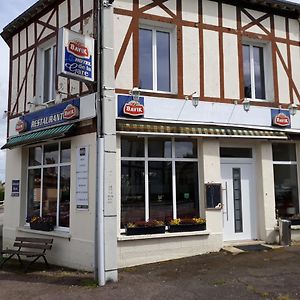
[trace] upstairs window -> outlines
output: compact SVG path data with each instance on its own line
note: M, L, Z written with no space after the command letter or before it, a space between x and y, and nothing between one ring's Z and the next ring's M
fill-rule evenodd
M273 96L269 95L268 96L267 85L272 82L266 78L266 73L272 73L267 71L268 67L266 63L267 52L267 46L252 44L248 44L243 44L243 58L244 80L244 91L245 97L254 100L265 100L270 98Z
M162 92L172 92L172 75L174 66L171 66L172 48L171 46L172 42L172 31L167 29L144 27L144 26L139 29L139 71L140 89Z
M50 101L55 99L55 89L56 67L56 45L43 49L43 77L44 78L43 85L43 98L42 96L43 103Z

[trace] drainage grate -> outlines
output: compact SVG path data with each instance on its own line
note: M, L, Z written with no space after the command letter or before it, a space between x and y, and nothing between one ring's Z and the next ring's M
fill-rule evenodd
M265 251L272 250L272 248L259 244L255 244L257 245L246 245L234 246L234 247L244 251Z

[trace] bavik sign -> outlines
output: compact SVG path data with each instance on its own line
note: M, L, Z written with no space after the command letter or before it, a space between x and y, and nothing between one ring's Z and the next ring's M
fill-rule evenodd
M122 95L118 95L118 116L121 117L139 118L144 117L145 112L144 105L144 98L142 97L139 98L139 101L133 101L132 96Z
M28 131L35 130L52 126L65 123L72 120L79 118L80 98L75 98L77 99L70 100L48 108L31 113L25 115L20 118L17 123L15 128L17 132L22 133Z
M289 111L285 110L272 109L271 111L272 125L277 127L281 127L290 128L291 126L291 122L290 115Z
M60 28L58 35L58 57L57 74L66 77L72 78L77 80L86 81L94 81L94 39L88 36L84 35L78 33L65 28Z

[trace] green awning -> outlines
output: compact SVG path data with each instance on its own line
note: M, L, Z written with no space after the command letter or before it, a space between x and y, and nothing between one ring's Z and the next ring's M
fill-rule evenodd
M75 124L70 124L66 125L60 126L37 131L18 135L20 136L15 136L8 139L7 142L1 149L9 149L13 148L17 146L30 144L43 141L44 140L62 137L64 136L70 131L74 128Z
M117 132L121 134L136 135L140 134L147 135L166 135L191 136L229 138L241 138L264 139L288 139L288 136L285 132L276 130L269 130L246 128L227 126L203 125L172 124L168 123L157 123L133 121L129 121L117 120Z

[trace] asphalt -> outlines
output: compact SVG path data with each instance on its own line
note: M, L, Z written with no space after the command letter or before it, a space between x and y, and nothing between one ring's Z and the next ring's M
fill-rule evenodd
M55 300L82 299L135 299L181 299L223 299L272 299L281 300L300 299L300 245L260 252L248 252L235 255L226 252L222 252L142 266L124 269L119 271L119 283L109 283L104 287L96 287L92 274L61 269L53 266L48 271L39 271L45 267L41 264L37 264L28 274L23 274L16 260L11 262L0 272L0 299L20 299L24 300L47 299Z

